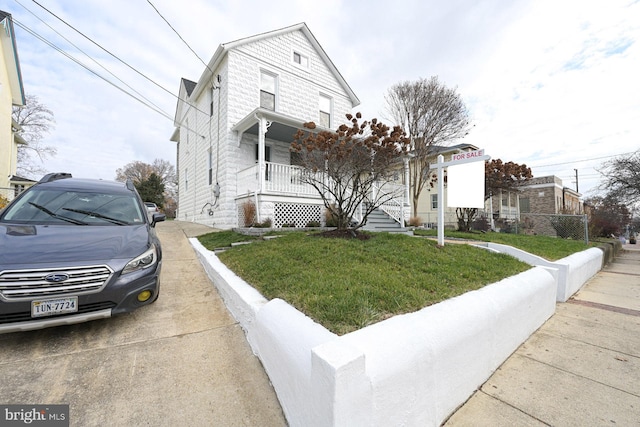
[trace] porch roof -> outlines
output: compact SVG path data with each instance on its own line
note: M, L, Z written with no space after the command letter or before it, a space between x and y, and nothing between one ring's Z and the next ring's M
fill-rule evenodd
M306 129L303 125L306 121L301 119L285 115L285 114L262 108L256 108L232 127L232 131L238 132L238 145L240 142L243 134L246 133L257 135L259 131L259 121L263 118L270 122L267 132L269 138L282 141L292 141L294 135L299 129L303 129L309 133L310 129ZM320 130L318 126L315 131Z

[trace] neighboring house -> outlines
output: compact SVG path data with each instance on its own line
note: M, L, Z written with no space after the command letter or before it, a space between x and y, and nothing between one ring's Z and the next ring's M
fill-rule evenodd
M9 13L0 11L0 66L0 195L7 199L11 200L20 188L25 188L20 186L28 186L28 180L14 179L16 173L18 144L24 143L17 133L19 126L12 118L12 112L13 106L25 106L25 98L12 18Z
M583 214L584 212L582 204L580 200L581 194L567 187L564 187L561 178L554 176L547 176L529 179L524 185L520 186L520 213L526 213L549 214Z
M324 208L316 190L300 181L296 155L289 150L294 135L307 122L313 121L322 129L336 129L360 102L305 23L295 25L220 45L197 82L181 79L174 124L176 128L170 140L177 142L178 203L176 218L226 229L245 225L252 215L257 222L271 221L273 228L292 224L303 227L312 222L322 222Z
M581 200L581 194L576 191L564 186L561 179L553 175L529 179L515 191L500 191L496 194L486 195L485 208L478 212L477 219L485 219L487 224L492 228L498 230L505 228L510 228L519 221L536 232L543 234L554 234L548 230L548 221L541 218L536 219L536 215L584 214L584 209ZM435 179L432 187L427 185L420 196L418 204L418 216L427 228L435 228L437 224L437 207L438 188ZM434 155L443 154L445 162L450 160L452 154L479 150L472 144L459 144L451 147L437 147ZM445 184L443 198L445 206L445 227L454 228L458 226L455 208L447 208L447 187ZM544 225L544 229L538 229Z
M554 175L530 179L520 187L519 204L519 218L528 233L555 235L556 231L551 223L550 216L563 214L576 215L581 215L585 213L580 193L563 185L562 180Z

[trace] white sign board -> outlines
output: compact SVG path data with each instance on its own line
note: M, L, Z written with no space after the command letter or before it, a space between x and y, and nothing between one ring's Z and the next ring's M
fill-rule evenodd
M448 167L448 197L450 200L448 206L468 207L472 208L476 206L483 207L484 203L484 162L490 160L490 156L484 154L484 149L475 151L459 153L452 155L452 160L448 162L444 162L444 155L438 155L436 164L432 166L437 170L437 184L438 188L437 203L438 208L437 223L438 245L444 245L444 205L443 201L444 187L444 168ZM459 187L452 192L451 185L451 167L470 164L479 164L478 169L468 170L462 170L462 174L459 174L454 170L453 174L454 186ZM463 194L468 194L471 199L457 200L455 194L451 204L451 193ZM479 188L469 188L471 182ZM479 201L476 197L482 197L482 205ZM478 170L482 171L478 176ZM464 182L462 188L460 182ZM466 173L470 171L470 175Z
M481 161L474 162L450 166L447 169L447 206L457 208L473 208L484 209L485 162Z

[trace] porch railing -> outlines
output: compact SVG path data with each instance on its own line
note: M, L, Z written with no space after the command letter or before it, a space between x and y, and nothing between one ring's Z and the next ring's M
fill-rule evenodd
M266 161L265 168L264 190L271 193L286 194L302 196L318 196L317 190L310 185L301 181L302 168L296 166L267 162ZM237 187L238 195L250 193L254 193L259 190L259 169L257 164L238 172L237 178Z
M383 211L397 222L402 225L404 224L404 205L403 201L405 188L404 185L388 182L383 184L376 184L374 190L376 193L383 192L389 195L390 199L383 203L379 208Z
M312 186L302 181L303 168L296 166L267 162L265 163L264 191L268 193L285 195L311 197L319 197L317 190ZM382 193L387 194L389 199L379 208L400 224L404 224L405 215L404 198L404 185L391 182L375 184L370 200L375 200ZM238 172L237 177L237 195L256 194L259 190L259 169L257 164ZM354 214L354 220L362 221L362 206Z

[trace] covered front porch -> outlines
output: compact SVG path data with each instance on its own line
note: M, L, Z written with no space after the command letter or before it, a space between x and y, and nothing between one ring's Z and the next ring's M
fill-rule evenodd
M307 131L303 121L269 110L258 108L232 128L237 134L237 145L246 153L255 153L253 163L238 170L236 177L236 205L238 212L238 225L243 226L250 222L248 204L253 204L255 211L254 222L261 223L269 218L274 228L293 226L298 227L306 227L310 224L325 225L324 204L318 189L304 181L304 168L295 164L297 158L289 150L295 134L300 129ZM404 160L404 168L400 167L394 181L377 183L373 189L371 200L375 200L375 194L382 192L390 195L389 200L380 207L381 211L403 227L408 220L410 212L409 193L408 161ZM360 207L352 219L356 222L362 221L362 207ZM250 145L255 145L255 150L251 149Z

